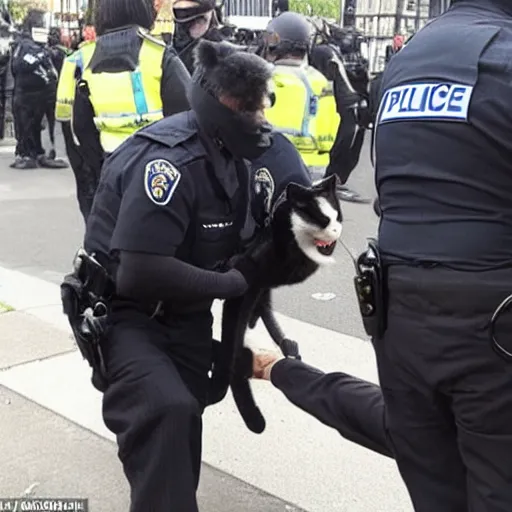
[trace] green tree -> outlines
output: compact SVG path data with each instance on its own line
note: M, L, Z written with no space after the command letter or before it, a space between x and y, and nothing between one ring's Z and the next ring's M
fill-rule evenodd
M34 9L45 11L47 10L47 6L45 0L8 0L8 4L7 2L9 12L13 21L18 23L23 21L29 10Z
M321 17L332 18L338 20L340 19L340 0L290 0L290 10L296 12L306 15L321 16Z

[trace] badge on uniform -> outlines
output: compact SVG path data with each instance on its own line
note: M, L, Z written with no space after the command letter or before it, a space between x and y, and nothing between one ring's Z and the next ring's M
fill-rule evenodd
M270 212L272 201L274 195L275 189L275 183L273 178L271 174L267 168L261 168L256 171L254 177L254 191L256 195L262 199L266 213Z
M160 206L164 206L168 204L179 183L182 174L169 161L162 159L158 159L150 162L146 165L144 179L145 190L148 197L156 204Z

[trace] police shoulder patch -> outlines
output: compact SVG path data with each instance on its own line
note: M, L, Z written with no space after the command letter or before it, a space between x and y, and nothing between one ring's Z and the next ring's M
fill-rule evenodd
M254 177L254 191L257 196L263 195L263 199L266 211L270 211L272 201L275 191L275 183L271 173L267 168L260 168L255 172Z
M417 83L395 87L385 92L380 109L379 124L393 121L416 120L454 121L467 122L473 87L467 85L443 82L431 82L427 83Z
M181 174L175 166L165 159L156 159L149 162L145 167L144 180L145 191L150 200L157 205L164 206L169 203L178 185L181 178Z

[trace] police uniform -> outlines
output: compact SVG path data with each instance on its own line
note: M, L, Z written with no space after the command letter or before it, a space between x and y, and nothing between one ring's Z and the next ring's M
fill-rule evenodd
M19 155L26 161L20 167L33 168L37 166L37 161L46 164L45 153L41 140L42 122L49 104L54 99L57 82L57 73L53 65L50 54L46 48L35 42L29 36L23 36L14 51L12 61L12 70L15 82L15 87L13 105L13 112L16 119L16 135L20 140L18 146Z
M56 109L56 119L64 123L70 122L79 144L80 159L76 154L74 168L77 181L78 198L85 220L88 215L101 170L104 153L110 153L132 134L142 127L174 113L181 112L189 108L185 92L190 77L173 50L138 27L130 28L106 33L96 40L80 46L78 51L65 61L59 82ZM73 139L67 135L67 145L74 154ZM77 89L77 77L82 85Z
M252 254L244 254L226 268L226 262L241 250L242 232L249 214L249 171L244 159L255 159L271 145L270 127L259 114L268 94L271 67L257 56L237 53L229 46L221 47L202 41L197 49L201 64L188 91L191 110L168 117L140 130L124 142L106 159L88 223L84 243L85 252L108 271L110 279L108 298L108 311L101 315L107 324L96 337L96 351L91 343L82 343L83 330L75 311L86 311L91 292L103 297L106 288L93 277L80 275L81 265L75 264L75 274L67 276L63 284L63 305L80 348L83 354L94 352L98 359L84 355L93 368L93 384L104 393L103 415L106 426L117 436L119 455L131 488L131 512L197 511L196 490L200 474L202 413L208 401L209 372L213 362L212 318L211 307L213 300L242 296L256 278L257 262ZM244 115L225 106L214 92L220 90L224 95L243 100L252 91L256 98L243 109ZM217 78L236 68L240 70L237 83L220 85ZM78 308L68 299L74 289L81 304Z
M77 200L82 217L86 221L91 210L94 196L99 180L100 168L91 167L82 153L74 136L71 124L77 74L77 63L80 59L78 52L75 52L63 60L57 91L55 114L56 120L60 121L67 156L75 178L77 194ZM80 44L79 49L82 53L92 55L93 46L91 41L86 41Z
M262 226L274 203L285 190L288 184L293 182L308 188L312 183L310 173L300 155L290 141L283 135L277 132L273 134L272 146L259 157L251 162L252 180L251 196L252 214L258 225Z
M84 54L80 49L76 58L77 65L81 71L80 79L87 84L87 95L94 109L94 124L100 135L100 143L106 153L112 152L122 142L140 128L164 117L188 109L186 90L190 77L174 52L161 41L151 36L138 26L109 32L101 36L87 48L93 48ZM117 92L112 96L111 91Z
M275 104L267 110L266 117L276 130L286 135L292 142L308 167L326 167L329 162L329 153L333 146L340 122L340 118L336 110L336 102L334 97L333 84L321 73L311 66L305 65L302 60L290 59L282 59L277 61L274 73Z
M385 400L387 425L396 460L417 512L509 512L512 508L512 364L492 348L489 322L497 306L510 294L512 278L512 167L511 68L507 66L512 38L512 7L503 0L457 0L449 10L415 35L389 62L382 78L381 97L375 136L376 180L382 214L379 232L380 253L387 269L388 305L387 330L374 338L380 381ZM509 313L502 319L510 340L512 321Z
M311 53L311 64L325 75L333 85L336 109L342 121L338 129L330 151L325 176L336 174L340 179L341 184L345 184L358 163L365 136L365 127L359 125L359 114L362 96L353 87L344 66L336 52L330 45L322 44L314 47Z
M197 511L195 496L201 461L201 415L206 402L208 375L212 362L212 297L188 301L186 296L165 302L155 309L155 303L131 300L118 296L112 301L109 333L103 347L109 384L104 396L103 413L106 426L117 435L120 457L132 489L132 511ZM89 221L84 247L116 276L116 251L125 251L173 257L202 269L212 269L235 254L239 248L241 228L246 218L247 202L248 169L239 162L228 159L199 134L194 112L186 112L166 119L142 130L118 149L106 162ZM215 297L216 289L204 292Z

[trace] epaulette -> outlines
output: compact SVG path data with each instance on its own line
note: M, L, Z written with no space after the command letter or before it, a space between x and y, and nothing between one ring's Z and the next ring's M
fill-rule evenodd
M165 42L159 39L145 31L141 29L140 28L138 32L141 37L158 45L164 47L166 46Z

